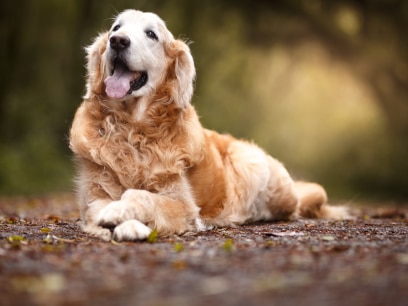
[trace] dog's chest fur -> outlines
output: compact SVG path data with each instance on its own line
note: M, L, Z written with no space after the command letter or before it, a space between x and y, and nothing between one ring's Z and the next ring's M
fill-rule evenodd
M193 162L195 150L191 151L191 144L195 141L189 141L190 137L183 124L179 124L179 120L184 120L179 111L170 107L153 107L146 111L146 117L143 121L134 120L130 112L117 111L93 104L85 102L78 112L74 121L72 132L78 131L82 137L75 137L76 141L70 143L74 151L81 151L80 155L104 168L104 173L108 172L125 189L131 188L147 190L153 192L159 192L173 180L177 180Z

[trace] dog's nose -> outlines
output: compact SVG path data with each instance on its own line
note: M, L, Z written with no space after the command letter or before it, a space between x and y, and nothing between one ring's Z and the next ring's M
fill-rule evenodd
M125 49L130 46L130 40L127 36L121 35L115 35L111 37L109 41L110 41L110 46L117 51Z

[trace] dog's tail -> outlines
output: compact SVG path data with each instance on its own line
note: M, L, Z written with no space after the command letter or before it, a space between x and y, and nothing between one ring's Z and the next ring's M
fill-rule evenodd
M315 183L312 183L299 181L295 183L295 188L298 194L299 198L299 202L297 215L301 217L308 218L336 219L336 220L347 219L351 217L347 208L343 206L332 206L327 204L327 195L323 187Z

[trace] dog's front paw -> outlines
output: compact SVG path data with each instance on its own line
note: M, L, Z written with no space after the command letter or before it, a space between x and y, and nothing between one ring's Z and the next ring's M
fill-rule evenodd
M128 241L143 240L147 238L152 231L151 229L139 221L134 219L132 220L128 220L115 227L113 234L113 239L116 241Z
M99 226L110 229L114 229L118 225L127 220L134 219L134 213L132 207L125 201L114 201L102 209L100 211L96 219L96 222Z
M100 227L93 224L88 224L83 226L83 230L87 233L99 238L105 241L110 241L112 237L112 234L110 230L109 229Z

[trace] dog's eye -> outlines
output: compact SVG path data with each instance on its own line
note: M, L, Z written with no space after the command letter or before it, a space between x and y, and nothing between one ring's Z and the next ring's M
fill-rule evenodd
M146 30L145 32L147 37L154 40L158 40L158 38L156 34L151 30Z
M114 26L112 30L112 31L116 31L121 27L118 23L118 25Z

